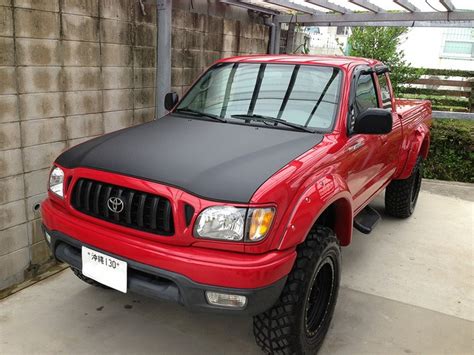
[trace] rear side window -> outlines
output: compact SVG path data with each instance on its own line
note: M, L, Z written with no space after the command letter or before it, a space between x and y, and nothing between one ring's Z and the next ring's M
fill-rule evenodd
M384 109L391 109L391 95L387 79L386 74L382 74L378 76L378 79L381 92L382 100L382 105Z
M359 113L363 112L369 108L377 108L378 106L377 94L372 75L368 74L360 76L357 82L355 97L355 111L356 117Z

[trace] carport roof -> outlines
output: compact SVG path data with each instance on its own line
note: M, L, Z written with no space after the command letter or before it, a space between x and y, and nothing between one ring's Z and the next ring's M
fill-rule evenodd
M474 0L379 0L375 1L363 0L239 0L220 0L220 2L230 5L243 7L258 12L274 16L277 22L296 22L306 25L327 25L366 26L376 25L387 26L441 26L474 27Z

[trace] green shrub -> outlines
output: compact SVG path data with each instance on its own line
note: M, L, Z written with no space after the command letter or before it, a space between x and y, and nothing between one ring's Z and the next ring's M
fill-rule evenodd
M433 103L432 108L434 111L440 111L459 112L465 112L465 113L469 112L469 109L464 107L455 106L451 106L439 105L434 104Z
M469 99L464 97L457 97L437 95L432 96L420 94L402 94L398 96L400 98L413 99L417 99L430 100L433 106L437 105L442 106L451 106L465 108L469 108Z
M428 158L424 165L424 177L436 179L474 183L474 121L460 120L442 120L438 119L433 121L431 133L431 146Z
M443 76L452 76L469 77L473 77L474 75L474 71L463 70L449 69L434 69L430 68L428 69L424 69L424 74L430 75Z

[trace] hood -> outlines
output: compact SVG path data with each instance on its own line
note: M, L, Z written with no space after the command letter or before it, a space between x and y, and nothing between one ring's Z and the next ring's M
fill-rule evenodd
M247 203L258 188L276 172L297 157L322 141L322 135L292 130L259 127L243 124L234 124L195 119L175 114L171 114L155 121L108 134L89 141L72 148L59 156L56 162L66 168L87 167L135 177L173 186L198 196L212 200Z

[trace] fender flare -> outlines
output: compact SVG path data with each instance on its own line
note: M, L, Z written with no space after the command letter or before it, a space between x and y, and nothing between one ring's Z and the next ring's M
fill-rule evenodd
M414 132L410 139L408 156L406 160L405 165L401 172L397 175L396 179L406 179L410 176L418 158L421 154L424 160L427 157L430 145L430 133L429 129L424 125L420 125Z
M300 195L295 204L289 217L278 246L278 249L286 249L297 245L303 242L316 221L329 206L336 204L337 212L337 220L335 224L335 232L342 246L350 245L352 237L353 214L352 205L352 197L344 180L339 175L328 175L317 179L307 187Z

